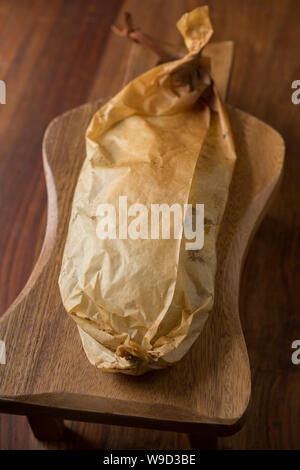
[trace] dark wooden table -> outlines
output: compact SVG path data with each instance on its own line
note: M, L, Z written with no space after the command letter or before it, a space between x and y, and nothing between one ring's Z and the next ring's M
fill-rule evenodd
M285 173L280 193L260 228L250 249L243 278L240 310L252 368L252 399L245 427L237 435L221 440L221 448L246 449L295 449L300 448L300 367L291 363L291 342L300 338L299 294L297 288L300 284L298 235L300 227L299 183L300 179L299 144L300 107L291 103L291 82L300 78L299 48L300 44L300 2L296 0L234 0L201 2L192 0L131 0L127 1L63 0L0 0L0 79L7 82L7 105L0 105L0 222L1 234L0 257L1 261L0 312L3 313L23 287L36 261L43 239L46 216L46 195L41 156L42 136L49 121L62 112L85 102L116 93L122 85L130 47L128 42L112 35L109 28L125 9L133 12L137 22L144 30L161 39L177 43L179 38L173 25L183 12L205 2L210 5L216 40L234 39L236 48L232 80L228 100L232 104L264 120L283 134L287 147ZM38 442L32 435L25 418L0 415L0 449L81 448L124 449L129 448L188 448L186 435L68 422L68 441L49 445Z

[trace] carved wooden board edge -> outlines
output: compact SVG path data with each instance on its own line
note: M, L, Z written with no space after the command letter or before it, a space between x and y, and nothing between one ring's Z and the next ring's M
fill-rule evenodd
M238 419L226 420L215 420L205 416L196 416L187 410L183 411L180 407L168 406L162 409L161 405L151 404L151 409L145 410L146 414L136 413L137 407L131 402L92 396L61 392L27 396L19 396L15 398L0 396L0 413L14 414L30 416L48 416L69 420L114 425L129 427L137 427L177 432L204 434L211 433L220 436L228 436L234 434L240 430L245 422L246 412Z

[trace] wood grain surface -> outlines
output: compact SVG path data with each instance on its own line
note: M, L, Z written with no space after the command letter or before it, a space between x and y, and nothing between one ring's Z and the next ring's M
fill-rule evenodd
M0 2L1 48L0 77L8 83L8 104L0 107L1 177L1 299L4 311L24 285L40 250L45 224L45 191L41 163L41 142L44 129L52 117L85 101L116 93L123 82L130 45L109 33L109 26L125 8L134 12L144 30L166 41L179 41L173 25L182 12L200 3L176 1L157 2L123 2L35 1L29 9L26 1ZM247 425L237 436L224 440L223 446L234 448L299 448L299 370L290 362L291 342L300 336L297 306L297 239L299 204L297 198L299 172L297 158L299 112L290 99L292 80L299 78L296 59L299 40L298 28L300 12L298 3L285 1L230 1L210 2L217 39L233 39L237 46L229 102L266 120L284 134L288 147L286 170L281 191L250 250L242 288L243 295L240 308L249 349L254 381L254 392ZM185 436L160 432L138 431L104 426L70 423L70 440L60 444L60 448L183 448L188 445ZM4 416L1 420L1 448L42 448L47 445L35 441L23 419Z

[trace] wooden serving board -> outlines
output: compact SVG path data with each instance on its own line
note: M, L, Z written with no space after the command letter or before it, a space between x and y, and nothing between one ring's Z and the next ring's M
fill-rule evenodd
M218 269L216 277L215 306L199 338L185 357L175 366L138 377L110 374L99 371L89 363L84 353L76 326L63 309L57 283L68 225L73 193L85 154L84 133L92 116L104 99L72 110L55 119L48 127L43 144L43 157L48 195L48 216L46 234L41 254L33 272L22 292L0 321L0 339L6 343L6 365L0 365L0 411L30 415L42 414L71 419L192 432L215 430L219 433L232 433L238 428L248 404L251 389L249 361L239 317L239 292L241 272L248 245L279 181L284 159L284 145L279 133L255 118L228 106L228 111L232 125L238 157L227 206L218 241ZM225 97L232 56L232 44L209 46L207 53L211 54L217 85ZM141 53L135 48L127 77L131 78L139 72Z

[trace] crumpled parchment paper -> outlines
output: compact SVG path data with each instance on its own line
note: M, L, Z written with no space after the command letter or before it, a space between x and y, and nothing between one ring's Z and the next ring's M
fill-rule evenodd
M59 280L60 292L65 309L78 325L84 349L90 362L102 370L138 375L152 369L162 368L179 361L197 338L213 306L216 265L216 238L225 207L236 156L228 118L209 72L209 59L201 56L201 51L213 33L207 7L200 7L182 16L176 25L184 38L188 53L184 58L157 66L135 79L96 112L86 132L86 157L77 183ZM204 247L200 250L186 250L184 233L180 239L100 239L97 235L97 206L106 202L117 207L119 196L127 196L127 204L141 203L148 207L152 204L204 204Z

